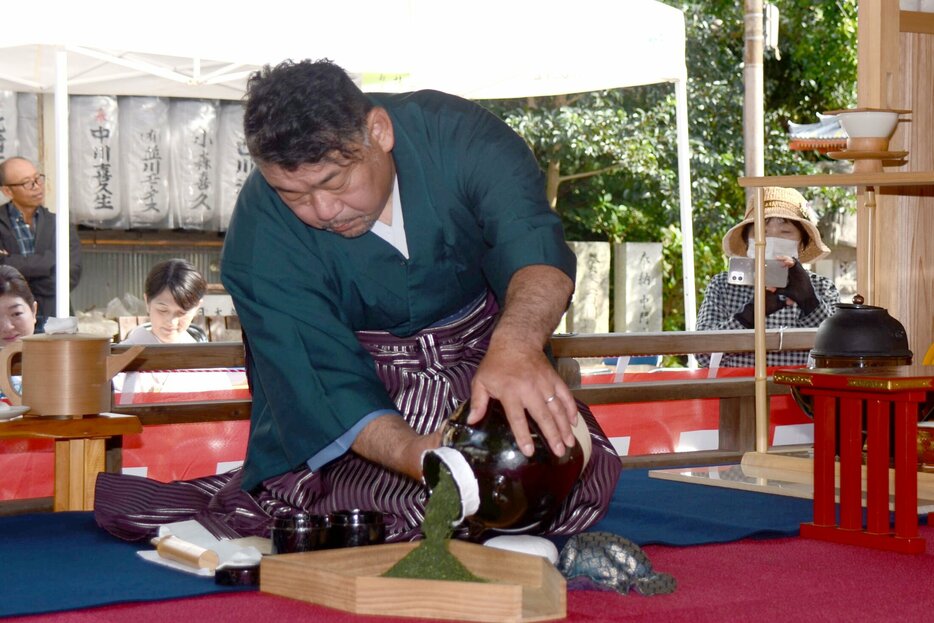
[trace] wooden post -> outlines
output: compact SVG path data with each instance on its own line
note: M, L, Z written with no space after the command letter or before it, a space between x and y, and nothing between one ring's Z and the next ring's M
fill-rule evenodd
M874 195L864 186L858 188L857 290L869 304L884 307L905 326L910 348L917 358L923 356L934 340L929 301L934 297L934 283L925 272L934 260L934 238L925 233L934 230L934 198L928 189L878 187ZM885 172L914 172L934 170L934 101L930 96L934 85L934 32L923 27L901 31L906 13L900 11L898 0L858 0L858 105L864 107L911 109L910 122L900 122L890 142L890 149L908 151L907 166L889 169Z
M57 512L68 510L93 510L95 487L97 474L105 470L105 444L103 438L93 438L89 439L75 439L55 440L55 477L53 510Z

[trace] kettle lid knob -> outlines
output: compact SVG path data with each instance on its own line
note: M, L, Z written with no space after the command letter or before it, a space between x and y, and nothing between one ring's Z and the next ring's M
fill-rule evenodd
M863 305L865 300L864 297L859 294L855 294L852 300L852 303L856 305Z

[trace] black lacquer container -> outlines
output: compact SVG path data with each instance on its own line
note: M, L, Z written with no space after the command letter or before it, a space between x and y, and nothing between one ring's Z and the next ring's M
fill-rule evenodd
M483 419L474 425L467 424L470 407L469 401L462 404L442 426L442 446L457 450L465 459L476 481L479 503L476 512L466 517L470 535L475 538L488 531L503 533L528 533L543 525L555 514L579 478L586 462L584 444L578 442L559 457L552 453L535 422L528 418L535 449L532 457L526 457L518 448L501 403L493 398ZM430 489L438 483L441 458L429 452L424 459L424 476ZM460 490L464 490L455 473L455 482ZM585 440L589 444L589 435L583 427Z
M271 549L272 554L290 553L332 548L331 529L331 522L327 516L314 515L300 509L284 508L276 512L274 516L271 538L272 542Z
M385 522L383 513L375 511L366 511L357 509L336 511L325 515L316 515L300 509L284 508L275 512L271 536L271 554L280 554L365 545L379 544L385 542Z

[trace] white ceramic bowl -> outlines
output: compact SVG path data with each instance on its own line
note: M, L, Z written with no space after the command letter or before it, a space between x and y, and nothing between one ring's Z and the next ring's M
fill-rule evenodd
M854 111L837 113L842 126L849 138L890 138L894 132L899 118L899 113L894 111Z

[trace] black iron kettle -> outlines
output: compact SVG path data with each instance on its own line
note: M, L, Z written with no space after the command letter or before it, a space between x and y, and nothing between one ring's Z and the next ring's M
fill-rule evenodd
M818 328L814 346L810 353L811 359L810 368L860 368L911 365L913 352L909 349L907 334L903 325L889 314L885 308L864 304L864 298L858 294L853 297L853 304L837 303L835 314L824 320ZM792 387L792 394L799 407L809 416L813 417L812 397L801 394L799 387ZM921 409L923 421L934 407L934 403L930 400Z
M837 303L835 314L822 322L818 329L811 355L814 368L868 367L910 365L912 361L912 353L908 346L908 339L904 326L889 314L885 308L863 304L864 298L858 294L853 297L853 304Z

